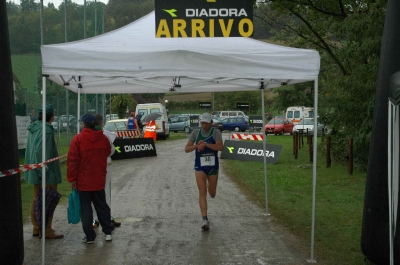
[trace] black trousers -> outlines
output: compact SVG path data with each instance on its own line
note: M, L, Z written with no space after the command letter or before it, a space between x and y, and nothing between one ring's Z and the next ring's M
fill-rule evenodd
M82 227L88 241L96 239L96 233L93 228L93 213L91 205L93 204L95 209L97 213L98 219L102 228L103 233L107 235L112 233L111 232L115 229L111 222L111 216L110 209L106 202L105 193L104 189L97 191L79 191L81 207L81 217Z

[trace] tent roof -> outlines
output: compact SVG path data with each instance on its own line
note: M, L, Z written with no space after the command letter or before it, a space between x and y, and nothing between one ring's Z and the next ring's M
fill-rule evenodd
M249 38L155 38L155 14L153 12L117 30L115 30L95 37L74 42L42 46L42 73L57 83L75 92L81 87L81 93L165 93L174 89L178 92L203 92L259 90L261 78L267 88L277 87L283 84L291 84L318 79L320 60L318 52L314 50L300 49L280 46L266 43ZM173 85L180 83L181 87Z

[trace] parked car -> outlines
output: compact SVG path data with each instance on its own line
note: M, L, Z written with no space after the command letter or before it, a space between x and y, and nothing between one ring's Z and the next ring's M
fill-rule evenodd
M159 103L147 103L143 104L137 104L135 113L143 113L141 120L142 124L145 125L142 121L144 120L146 116L152 113L161 113L162 115L155 120L156 124L156 130L157 138L161 138L161 139L165 140L169 137L170 133L167 111L167 110L163 104ZM143 130L145 133L146 125L145 127L144 125Z
M269 133L277 135L278 134L284 135L282 134L288 133L292 134L293 129L294 125L291 120L290 120L286 118L276 117L272 119L271 119L265 127L265 134L269 134Z
M119 118L118 114L106 114L106 121L112 120L119 119Z
M58 124L59 124L58 121L58 119L59 121L58 116L54 116L54 119L52 123L51 123L53 127L57 132L59 127Z
M212 122L212 127L219 129L222 133L223 130L223 124L222 120L216 118L212 118L213 124Z
M81 122L77 122L76 118L74 117L70 119L70 125L69 123L70 128L70 132L74 133L78 133L77 126L79 126L79 132L82 128L82 126Z
M128 119L114 119L106 122L103 128L105 130L113 132L126 130L126 127Z
M298 131L296 132L301 132L302 130L305 135L308 131L308 134L313 135L314 135L314 118L305 118L303 119L293 127L293 132ZM320 124L317 124L317 136L323 136L321 135L325 132L325 128L324 125Z
M233 117L227 118L221 122L223 123L222 128L224 130L230 131L234 131L238 132L240 131L244 132L249 129L249 123L248 119L242 116L238 116L240 117Z
M220 119L225 118L241 116L248 118L249 117L245 115L243 111L219 111L216 115L216 117Z
M58 125L61 132L66 132L68 124L67 115L61 115L59 119ZM69 131L72 132L76 132L77 125L77 121L75 116L71 115L69 115Z
M194 129L190 127L190 121L189 116L185 115L182 116L178 116L170 118L169 125L169 129L175 133L176 133L179 131L183 131L187 133L188 133Z

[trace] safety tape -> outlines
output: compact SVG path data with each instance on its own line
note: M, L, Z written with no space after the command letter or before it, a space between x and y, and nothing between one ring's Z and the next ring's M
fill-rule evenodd
M0 177L8 176L30 170L40 168L49 163L57 160L63 157L67 156L67 154L54 158L50 159L44 162L36 164L33 164L23 165L18 168L11 169L7 170L1 170L0 173Z
M231 139L236 140L253 140L262 141L263 139L263 135L261 134L240 134L232 133L231 135Z
M136 130L129 130L127 131L117 131L117 136L118 138L129 137L135 138L140 136L140 131Z

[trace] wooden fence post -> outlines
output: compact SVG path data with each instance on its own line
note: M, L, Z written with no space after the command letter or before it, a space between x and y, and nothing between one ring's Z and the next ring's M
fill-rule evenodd
M296 145L296 141L295 140L296 136L296 132L294 132L292 136L293 144L293 155L295 155L296 151L295 153Z
M313 138L312 140L313 136L314 135L310 135L307 139L309 143L309 153L310 163L314 162L313 161Z
M299 136L298 138L298 134L296 131L295 136L295 159L299 158L298 157L298 142Z
M353 139L351 138L349 139L348 148L348 159L349 173L352 174L353 172Z
M331 138L329 135L327 138L326 155L326 167L329 168L331 167L331 152L330 154L331 148Z

